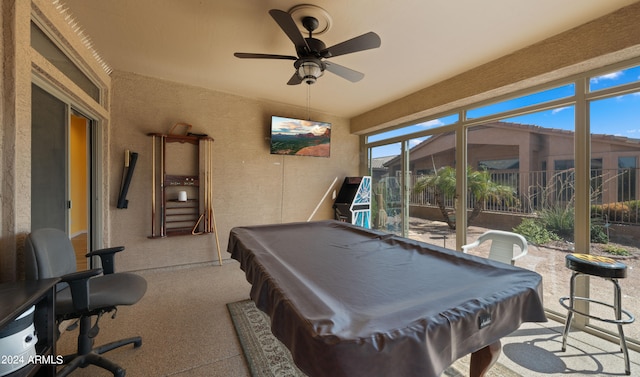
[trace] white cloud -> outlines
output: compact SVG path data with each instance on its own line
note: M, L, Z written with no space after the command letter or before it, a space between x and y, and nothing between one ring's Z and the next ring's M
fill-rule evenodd
M412 148L417 145L421 143L424 140L420 139L411 139L409 142L409 147Z
M597 83L601 80L614 80L618 78L623 75L623 71L619 71L615 72L599 76L591 78L591 82L593 83Z
M560 112L569 108L570 107L563 107L555 109L552 110L552 114L556 114Z
M631 98L631 97L635 97L640 96L640 92L635 92L633 93L620 95L615 97L616 100L621 101L627 100Z
M640 129L627 129L620 133L614 133L614 136L618 136L625 137L633 139L638 139L640 136Z
M438 119L434 119L436 120L431 120L426 122L420 123L420 125L425 127L426 128L431 128L441 126L445 124L440 120Z

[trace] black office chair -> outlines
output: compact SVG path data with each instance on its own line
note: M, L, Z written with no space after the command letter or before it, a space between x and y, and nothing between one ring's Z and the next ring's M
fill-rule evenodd
M118 377L125 376L125 369L101 356L103 353L128 344L138 347L143 343L140 337L129 338L93 348L94 339L99 332L98 321L103 314L117 311L117 306L134 304L140 300L146 291L147 284L145 279L133 273L114 273L114 263L115 253L122 251L125 247L116 247L92 251L86 257L99 256L102 263L102 268L76 272L76 262L74 249L66 233L57 229L40 229L32 232L25 241L25 258L26 278L32 280L60 277L62 282L57 285L55 312L58 322L70 319L78 319L79 329L77 353L64 357L64 366L56 376L66 376L79 367L83 368L92 364L108 370ZM96 323L92 326L92 316L96 316Z

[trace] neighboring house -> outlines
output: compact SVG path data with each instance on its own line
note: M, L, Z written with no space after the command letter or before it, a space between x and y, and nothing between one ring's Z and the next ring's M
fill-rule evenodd
M546 128L538 126L505 122L495 122L470 128L467 137L469 166L477 170L486 169L491 171L496 181L513 186L521 197L527 196L531 199L545 188L549 190L549 185L558 184L553 190L559 199L567 200L567 183L574 169L574 132L565 130ZM599 203L607 203L635 199L637 194L638 178L636 171L640 154L640 140L610 135L591 134L591 154L592 188L594 192L594 200ZM435 135L410 149L409 153L411 174L417 177L430 174L436 169L446 166L455 166L455 136L454 131ZM400 159L397 155L384 164L390 176L398 176L400 172ZM561 184L565 192L559 192Z
M390 160L394 159L397 156L387 156L383 157L371 158L371 175L373 180L377 180L381 178L386 175L388 171L387 164Z

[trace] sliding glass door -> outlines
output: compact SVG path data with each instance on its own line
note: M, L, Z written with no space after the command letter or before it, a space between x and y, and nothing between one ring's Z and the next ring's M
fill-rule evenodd
M68 232L69 219L68 214L67 146L68 106L63 102L36 85L32 85L32 137L31 202L31 219L32 229L49 228L55 228Z
M91 120L74 110L66 103L34 84L32 88L32 122L31 217L32 229L49 228L59 229L67 233L72 241L77 255L77 266L79 270L87 269L87 262L84 256L91 249L92 235L92 205L91 143L92 135Z

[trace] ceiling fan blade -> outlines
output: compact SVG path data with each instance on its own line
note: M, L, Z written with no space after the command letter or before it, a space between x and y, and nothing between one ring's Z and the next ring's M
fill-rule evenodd
M287 83L287 85L298 85L302 83L302 79L298 76L297 72L293 74L293 75L289 80Z
M381 43L380 37L375 32L370 32L359 36L327 48L321 51L320 52L321 56L327 58L351 53L371 49L380 47Z
M305 39L298 28L290 14L284 11L276 9L273 9L268 12L293 43L296 47L296 51L303 51L307 54L310 50Z
M331 62L325 61L326 70L331 72L335 74L352 82L357 82L364 78L364 74L360 72L351 69Z
M293 56L279 55L270 54L250 53L243 53L237 52L233 55L238 58L242 58L265 59L274 59L293 60L297 60L298 58Z

